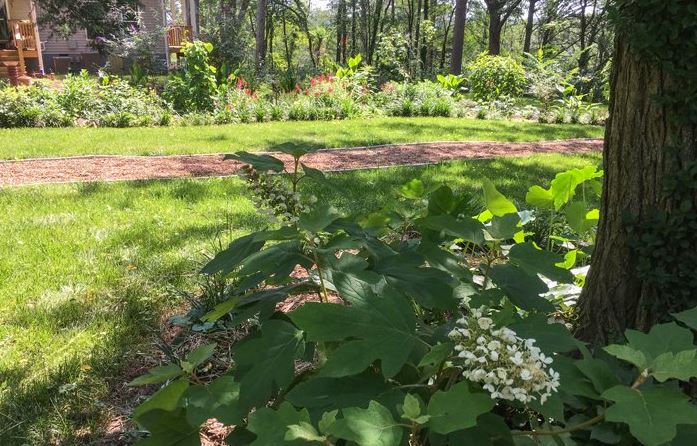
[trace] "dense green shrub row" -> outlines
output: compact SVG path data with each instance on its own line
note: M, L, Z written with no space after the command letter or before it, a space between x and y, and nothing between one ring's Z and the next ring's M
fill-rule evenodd
M295 91L282 93L263 86L254 89L243 79L232 74L223 75L207 61L212 46L197 41L185 47L188 63L187 69L169 79L161 95L141 82L132 84L121 78L105 75L95 79L84 73L66 78L61 89L40 81L30 87L0 87L0 127L63 127L81 125L111 127L224 124L288 120L330 120L366 116L406 116L469 117L483 119L527 119L559 123L567 122L602 123L603 117L595 106L578 101L566 101L552 108L545 105L518 107L511 98L522 94L526 87L525 71L514 59L482 55L470 65L469 87L474 101L463 96L467 79L456 76L440 77L439 82L423 81L416 83L385 83L377 90L367 70L359 70L360 59L354 58L355 66L339 70L338 76L322 75L311 78L306 86L295 85Z

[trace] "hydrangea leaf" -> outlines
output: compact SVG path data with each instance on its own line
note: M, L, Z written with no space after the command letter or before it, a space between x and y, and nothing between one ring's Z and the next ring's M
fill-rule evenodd
M330 205L320 205L312 206L309 212L301 214L298 225L300 228L310 232L319 232L325 229L335 221L341 217L340 213L337 209Z
M279 159L269 155L257 155L249 153L245 151L242 151L231 154L224 155L226 160L231 159L246 164L250 165L260 172L266 172L270 171L277 172L282 172L284 169L284 163Z
M305 407L311 410L318 410L328 411L334 409L340 409L348 407L365 407L370 400L374 399L391 388L382 377L373 373L366 372L360 375L340 378L314 377L302 382L291 389L286 396L287 400L297 407Z
M298 424L288 426L288 429L284 438L285 441L303 440L307 442L326 442L326 437L319 434L315 428L309 422L302 421Z
M578 349L578 342L572 335L565 325L558 323L548 323L546 315L531 315L519 321L509 325L510 329L516 332L519 337L530 339L535 339L537 346L546 353L562 353L572 351Z
M661 355L654 360L649 368L651 375L661 383L669 379L677 379L683 381L688 381L692 378L697 376L697 350L687 350L677 353L667 352Z
M301 423L310 423L310 417L307 410L296 410L289 402L283 402L276 410L266 407L256 410L250 415L247 429L257 435L256 438L249 446L271 446L286 445L303 446L308 444L304 439L286 440L286 436L289 430L289 426L298 425Z
M344 343L330 354L326 363L321 370L321 375L329 377L344 377L361 372L376 360L380 360L383 374L388 378L398 374L410 355L422 342L416 334L416 325L414 315L408 301L399 295L391 294L376 297L368 288L362 304L349 306L313 303L309 303L291 313L290 317L296 325L306 332L309 341L337 341L350 338L355 340Z
M495 216L499 217L513 213L517 213L517 209L515 205L496 189L495 185L488 179L483 180L484 197L486 209L490 211Z
M247 408L264 404L270 399L275 389L282 388L290 383L294 375L294 360L302 355L304 351L303 333L289 323L281 320L268 320L261 325L261 336L253 338L239 345L235 350L235 357L238 367L236 377L240 383L240 402L243 407Z
M505 420L501 417L492 413L486 413L477 418L477 425L470 428L452 433L448 435L449 442L446 444L455 445L498 446L508 446L519 445L518 441L514 441L511 431ZM517 439L526 437L515 437Z
M648 334L634 330L627 330L625 334L629 345L645 354L649 360L651 360L666 352L678 353L685 350L690 350L694 348L693 341L694 337L691 331L680 326L675 323L668 323L653 326Z
M446 214L434 215L423 218L416 222L420 227L440 232L441 234L455 238L460 238L464 240L475 244L480 245L484 242L484 225L480 222L472 218L457 219L450 215Z
M475 426L479 416L490 411L496 403L489 395L482 393L475 393L470 391L468 383L461 382L451 387L448 391L437 391L432 397L428 404L427 413L431 418L428 424L435 433L446 434Z
M239 406L239 383L235 382L231 376L223 375L207 385L201 385L191 386L187 391L185 395L185 404L187 411L187 419L190 424L199 426L198 425L211 418L215 418L222 423L228 425L232 425L239 424L248 413Z
M631 434L643 444L647 446L656 446L664 444L672 440L676 436L678 424L697 424L697 408L689 402L689 397L678 390L667 386L656 386L640 390L622 386L616 386L603 393L603 397L616 403L606 410L605 416L608 421L627 424Z
M138 446L201 446L200 438L199 425L192 425L187 422L184 409L180 408L173 411L166 411L158 409L143 414L139 419L139 424L146 430L150 432L150 436L138 442Z
M617 377L606 362L599 359L587 358L575 362L576 367L588 378L597 392L602 394L606 390L618 385L620 383Z
M674 323L655 325L648 334L632 330L627 330L626 334L628 345L611 345L604 348L607 352L616 357L634 365L641 371L646 371L660 382L673 378L686 381L697 375L697 352L693 344L693 336L691 331Z
M410 296L426 308L453 309L457 308L457 301L454 297L453 290L449 283L452 279L449 274L439 269L430 267L423 267L425 259L418 253L402 253L380 259L374 266L374 271L383 276L388 284Z
M697 307L678 313L671 314L679 321L683 323L694 330L697 330Z
M140 423L140 417L146 413L155 410L172 411L181 406L181 401L184 394L189 387L189 382L185 379L180 379L171 383L165 387L159 390L134 410L132 414L133 419Z
M554 306L547 300L539 295L549 290L542 280L537 277L530 275L520 268L514 265L507 264L492 266L490 276L493 282L501 289L505 292L507 297L517 306L527 311L539 310L545 312L550 312L554 310Z
M204 266L201 272L205 274L214 274L219 273L226 274L232 271L246 258L250 255L260 250L264 246L265 242L256 240L255 235L251 234L235 240L225 249L216 254L212 260Z
M375 401L371 401L366 409L356 408L347 408L342 410L342 417L334 422L328 429L328 433L335 437L353 442L360 446L400 446L405 429L399 426L388 409Z
M563 262L563 257L558 254L542 250L538 248L531 242L528 242L514 245L510 250L508 256L511 263L518 266L531 275L541 274L550 279L558 282L569 283L573 283L574 277L572 273L565 269L558 267L557 264Z

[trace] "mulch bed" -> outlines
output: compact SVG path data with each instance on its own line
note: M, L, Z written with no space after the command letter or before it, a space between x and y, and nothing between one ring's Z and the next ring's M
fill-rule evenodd
M216 177L234 175L241 167L240 163L231 160L223 161L223 155L212 155L138 156L94 156L8 161L0 161L0 186L13 186L50 183L164 179L171 178ZM579 154L596 152L602 149L603 140L568 140L531 143L447 142L389 145L344 149L326 149L305 156L302 161L309 166L326 171L336 171L387 167L392 166L433 164L448 160L492 158L507 156L525 156L544 153L558 153ZM290 164L292 158L284 154L270 153Z

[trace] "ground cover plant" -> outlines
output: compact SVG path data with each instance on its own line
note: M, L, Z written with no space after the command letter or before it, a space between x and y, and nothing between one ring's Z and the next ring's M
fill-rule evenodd
M426 118L402 118L396 117L323 122L285 122L255 123L248 126L224 125L193 127L141 128L118 129L96 128L40 129L0 129L0 159L14 159L84 155L147 155L224 153L231 150L272 151L283 144L290 143L316 148L336 148L398 143L445 141L480 141L525 142L577 138L600 138L604 134L601 127L566 124L556 125L509 121L485 121L470 119Z
M658 324L647 333L627 329L625 337L593 353L569 331L573 317L572 308L586 273L573 267L585 264L592 251L603 172L592 166L558 173L548 188L533 184L527 191L524 205L512 202L487 178L479 201L471 195L456 195L448 185L430 189L415 179L397 189L407 203L359 220L345 217L326 200L303 200L297 189L301 181L326 182L322 173L302 165L303 148L288 151L296 158L295 168L287 173L290 185L264 173L284 171L283 163L272 157L241 152L230 157L249 163L247 179L260 207L268 210L270 226L233 241L202 268L202 274L226 276L233 282L214 307L197 315L199 330L231 332L245 327L241 340L232 345L233 366L214 373L209 362L217 344L203 344L176 361L157 367L131 382L132 386L166 384L133 412L133 417L150 435L139 444L199 443L200 425L211 417L234 427L226 442L238 445L318 444L395 445L522 444L544 438L564 444L688 444L697 424L697 409L690 402L689 389L679 387L697 375L697 351L692 330L697 328L697 308L672 315L674 321ZM276 306L293 295L315 296L313 300L284 313ZM532 223L543 218L547 229L544 249Z
M161 324L160 314L187 304L176 290L195 290L195 273L207 253L216 252L220 240L228 240L262 228L265 222L245 195L243 182L237 178L49 186L0 190L0 205L4 211L0 228L0 284L2 352L0 356L0 402L0 421L0 444L83 444L104 437L104 423L111 422L110 415L123 413L118 399L110 391L123 373L130 373L129 364L152 352L150 330L157 330ZM359 216L392 204L394 188L418 176L428 186L448 183L458 193L477 193L483 177L498 178L497 184L503 192L523 203L528 184L541 183L546 187L558 170L598 165L599 156L540 155L527 158L448 163L424 168L402 168L328 175L333 187L305 184L305 191L332 203L345 214Z

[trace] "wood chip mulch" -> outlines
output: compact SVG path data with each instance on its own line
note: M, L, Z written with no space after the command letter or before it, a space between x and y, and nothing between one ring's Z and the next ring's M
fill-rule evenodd
M123 180L140 180L201 177L217 177L233 175L240 169L241 164L231 160L223 161L223 155L136 156L96 156L0 161L0 186L13 186L52 183L110 181ZM325 149L305 156L302 161L309 166L326 171L334 171L377 168L393 166L433 164L448 160L494 158L508 156L528 156L533 154L556 153L581 154L602 151L603 140L576 139L531 143L449 142L402 144L344 149ZM290 164L291 157L284 154L270 153Z

